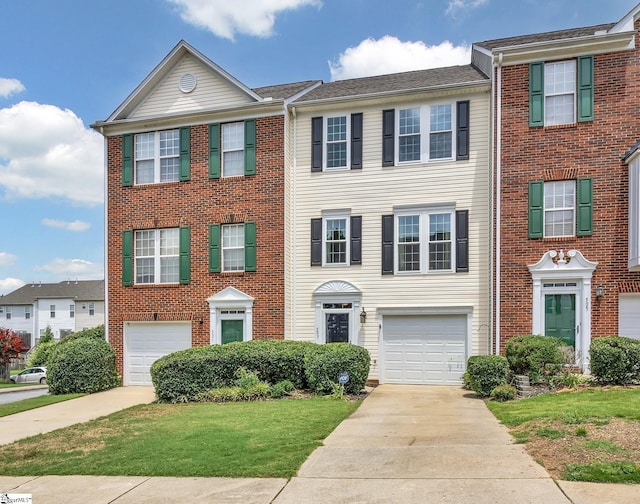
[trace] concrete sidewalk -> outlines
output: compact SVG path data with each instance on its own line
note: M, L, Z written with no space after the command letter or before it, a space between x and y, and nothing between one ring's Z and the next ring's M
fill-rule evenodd
M373 390L356 413L342 423L306 461L297 475L288 482L284 479L262 479L69 476L13 477L0 476L0 493L32 494L34 503L87 504L139 504L182 501L193 503L243 504L390 503L427 502L431 504L471 503L476 504L616 504L640 502L640 486L556 482L518 445L514 444L506 429L498 423L482 402L458 387L397 386L383 385ZM126 387L43 408L31 421L40 423L40 432L44 432L67 415L67 424L94 418L135 404L154 400L153 389ZM25 433L30 422L23 417L10 428ZM52 408L68 404L66 413ZM3 435L7 426L0 423Z

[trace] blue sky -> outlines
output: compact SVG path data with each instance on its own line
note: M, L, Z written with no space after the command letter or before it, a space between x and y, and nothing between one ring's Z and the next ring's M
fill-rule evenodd
M638 3L633 0L321 0L4 0L0 20L0 266L0 295L31 282L55 282L70 279L104 278L103 167L103 139L88 126L107 117L182 38L249 87L317 79L325 81L415 69L468 63L471 42L618 21Z

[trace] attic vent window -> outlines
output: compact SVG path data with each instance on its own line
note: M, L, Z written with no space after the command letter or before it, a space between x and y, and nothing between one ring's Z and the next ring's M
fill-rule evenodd
M180 77L179 82L179 89L184 93L190 93L195 89L197 82L195 75L189 73L185 73Z

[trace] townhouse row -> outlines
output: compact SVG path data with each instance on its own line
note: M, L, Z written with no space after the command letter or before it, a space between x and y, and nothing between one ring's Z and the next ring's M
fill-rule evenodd
M182 40L108 118L92 125L106 141L107 335L115 348L124 384L150 384L149 366L160 356L190 346L268 338L355 343L368 349L372 358L371 379L386 383L458 384L470 355L501 352L510 336L535 333L561 337L574 352L575 363L588 372L588 346L593 337L621 333L635 337L640 308L639 158L634 147L638 131L636 22L639 6L618 23L473 44L472 64L333 82L309 81L251 89Z

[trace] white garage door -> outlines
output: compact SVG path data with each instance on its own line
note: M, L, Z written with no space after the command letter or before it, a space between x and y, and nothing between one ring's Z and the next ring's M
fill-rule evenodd
M457 385L462 383L462 378L466 365L467 315L428 315L423 316L383 316L383 361L381 383L387 383Z
M131 322L125 325L126 352L125 359L125 370L124 385L152 385L150 373L150 367L158 358L173 352L191 347L191 322L149 323L135 323Z
M627 295L620 295L619 300L619 326L618 335L638 339L640 339L640 295L636 294L629 294Z

